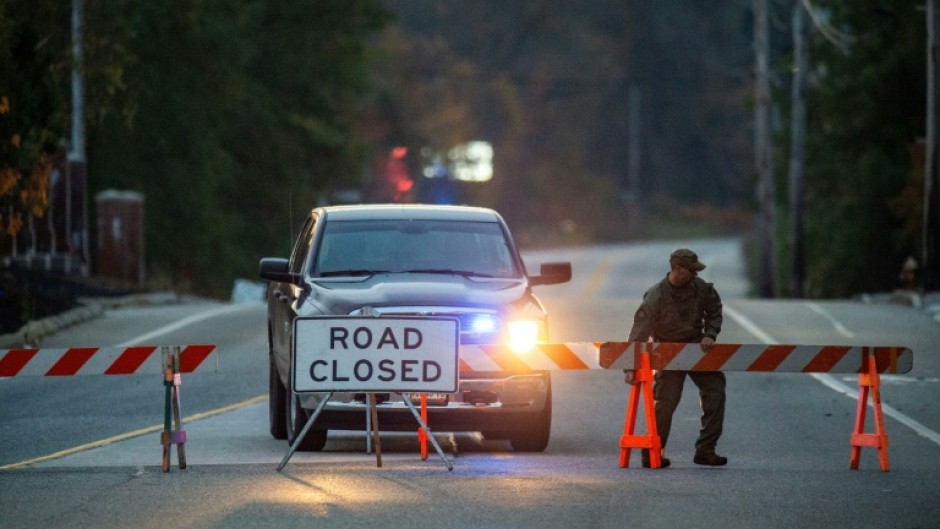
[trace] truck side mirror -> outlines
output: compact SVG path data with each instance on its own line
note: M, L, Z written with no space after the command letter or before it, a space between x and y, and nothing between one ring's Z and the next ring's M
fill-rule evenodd
M296 284L301 284L301 279L300 275L289 271L289 261L284 258L267 257L261 259L259 263L259 274L262 279L269 281Z
M531 285L546 285L564 283L570 281L572 274L571 262L550 262L541 264L539 275L530 277L529 281Z

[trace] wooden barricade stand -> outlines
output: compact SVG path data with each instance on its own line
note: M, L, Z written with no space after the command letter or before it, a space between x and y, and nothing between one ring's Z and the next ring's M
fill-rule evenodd
M889 472L888 445L888 437L885 432L880 393L880 377L877 365L877 359L871 348L865 347L863 351L863 366L859 376L859 393L854 431L850 439L851 444L850 469L857 470L859 466L862 447L872 447L877 449L880 467L883 472ZM875 433L864 433L869 394L872 400L875 429Z
M380 440L378 418L377 403L375 393L368 393L369 409L369 420L371 432L366 433L371 436L372 441L375 447L377 469L382 467L381 443Z
M624 432L620 439L620 453L619 466L626 469L629 465L630 452L633 448L648 449L650 456L650 468L661 468L661 441L657 429L652 391L653 374L650 367L649 346L648 342L644 344L635 343L636 353L639 357L639 368L635 370L634 381L631 386L626 413ZM646 435L635 435L635 429L639 404L640 399L644 399L644 411L646 422Z
M185 447L186 433L182 428L179 388L181 383L180 364L180 347L174 347L171 354L169 347L163 346L161 350L164 368L165 404L165 413L164 430L161 436L161 442L163 447L162 464L163 472L169 472L171 445L177 445L178 465L181 470L186 469ZM171 422L176 425L174 430L172 427Z

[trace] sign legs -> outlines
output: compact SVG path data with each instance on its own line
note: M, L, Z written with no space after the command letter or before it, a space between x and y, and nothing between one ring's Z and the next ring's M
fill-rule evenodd
M333 393L329 393L325 398L321 400L313 414L309 418L301 431L278 466L276 471L280 472L295 452L300 443L333 395ZM431 433L426 423L412 402L406 394L400 394L403 400L422 429L449 471L454 470L451 462L446 456L436 439ZM369 394L368 398L369 404L369 426L371 431L367 434L371 435L376 447L377 459L377 467L382 466L379 438L379 432L377 410L373 394Z
M329 393L326 397L321 400L314 413L311 415L301 431L297 436L277 468L277 471L280 472L295 452L300 443L308 432L311 427L334 393Z
M448 459L437 441L430 431L426 423L422 418L421 414L419 413L410 399L406 394L402 393L401 396L403 400L409 408L412 414L418 422L421 428L426 434L427 438L432 444L449 471L453 470L453 465Z

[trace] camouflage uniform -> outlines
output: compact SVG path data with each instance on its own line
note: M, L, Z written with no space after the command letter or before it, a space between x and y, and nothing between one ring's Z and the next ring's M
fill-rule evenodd
M698 343L706 336L716 338L720 331L722 323L722 304L714 285L696 277L687 285L679 287L664 279L645 293L643 301L635 315L629 341L645 341L651 337L657 342ZM656 371L653 389L657 427L664 449L670 432L673 413L678 406L687 374L698 387L703 414L701 421L702 428L695 446L697 454L714 454L717 442L722 433L725 404L725 375L720 372L670 371Z

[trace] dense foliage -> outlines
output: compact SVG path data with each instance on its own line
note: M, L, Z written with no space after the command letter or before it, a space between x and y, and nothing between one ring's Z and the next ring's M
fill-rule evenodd
M923 168L915 166L916 141L925 135L926 31L923 6L903 0L843 0L826 2L831 18L828 23L847 39L827 39L818 29L813 33L811 55L813 73L808 95L807 153L805 188L807 235L807 264L808 294L812 296L844 296L862 292L889 290L898 284L897 275L907 255L920 256L923 197ZM788 92L777 96L785 109ZM785 72L788 64L781 64L780 73Z
M382 116L382 122L400 124L390 128L390 137L405 128L411 135L391 141L409 141L441 151L461 141L481 139L494 143L497 171L491 183L466 189L473 201L498 208L523 236L523 245L559 241L559 232L567 234L566 242L613 240L650 234L642 214L629 226L630 211L642 207L654 217L668 217L677 211L675 204L712 204L719 207L738 207L750 199L750 116L746 100L751 64L749 8L734 2L718 10L708 1L625 2L618 0L577 0L562 2L525 2L437 0L391 0L384 2L399 18L381 36L379 45L389 58L380 64L374 79L398 104ZM628 189L630 88L639 91L640 189Z
M400 146L416 185L408 199L418 199L426 157L471 140L486 140L495 147L494 178L486 184L460 184L460 201L494 207L506 216L523 246L616 240L649 235L655 219L694 219L678 234L691 237L704 221L742 227L735 212L753 207L752 107L752 18L750 2L662 1L581 0L508 2L497 0L312 0L297 2L202 0L98 0L85 3L85 106L90 194L112 188L140 191L146 198L146 252L150 277L183 288L223 295L235 277L254 277L258 256L286 254L299 216L333 188L361 188L368 193L383 185L382 157ZM809 294L833 297L893 287L902 259L918 252L922 185L912 167L911 146L924 132L924 11L906 0L819 0L821 19L853 39L840 48L814 31L805 182ZM8 238L30 213L43 213L50 165L69 139L70 3L57 0L0 0L0 227ZM779 174L786 175L790 1L772 2ZM629 159L630 90L639 92L640 160ZM627 174L632 161L640 168L639 189L630 189ZM785 178L778 177L780 210L786 211Z
M5 2L0 4L0 236L13 236L22 228L25 218L31 214L41 216L45 210L51 158L64 131L64 119L68 108L62 101L66 94L57 90L62 76L66 74L64 57L48 39L50 27L14 15L26 8L25 3Z
M259 255L287 253L297 219L290 216L292 206L301 212L313 206L320 191L333 181L357 176L362 160L351 132L358 97L365 90L364 59L368 34L379 26L386 16L370 1L265 2L179 1L135 3L124 11L133 34L126 44L134 55L125 72L127 99L135 105L130 121L115 116L95 126L90 137L91 178L97 188L135 189L146 194L148 256L157 273L203 292L229 288L234 277L254 277Z

